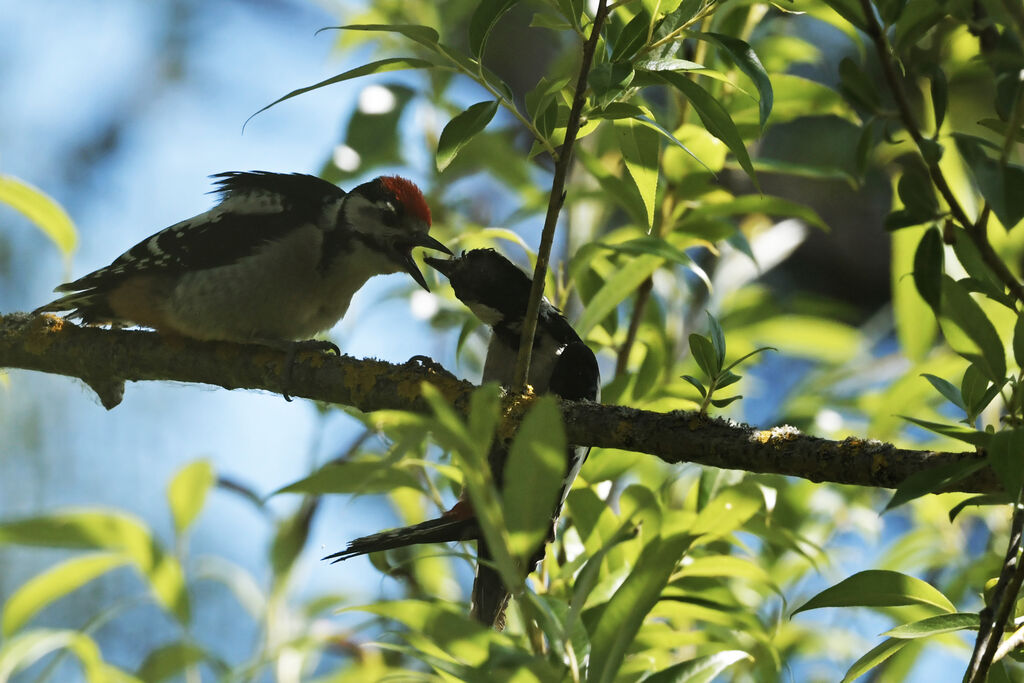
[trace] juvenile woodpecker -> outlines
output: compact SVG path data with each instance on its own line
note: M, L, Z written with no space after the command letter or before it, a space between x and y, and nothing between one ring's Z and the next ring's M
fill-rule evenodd
M410 252L417 246L452 252L428 234L432 217L418 186L399 176L378 177L347 192L313 175L260 172L223 172L214 176L220 202L208 211L173 225L141 241L107 266L54 289L68 294L36 309L35 313L71 311L66 316L88 323L108 323L118 326L139 325L195 339L263 343L294 352L297 343L331 327L346 313L352 295L372 276L405 270L426 290L427 285ZM326 342L300 342L319 348L334 347Z
M484 364L483 381L496 381L509 386L512 382L532 280L510 261L493 250L472 250L449 260L428 257L424 261L448 277L456 295L492 332ZM599 400L600 376L596 358L557 309L545 300L541 303L528 381L537 393L552 393L566 400ZM438 519L357 539L349 543L347 549L324 558L338 561L369 553L423 543L476 540L478 544L478 559L487 560L490 556L468 500L461 501ZM509 594L497 572L485 564L478 564L472 595L473 614L484 624L502 629ZM568 446L566 457L566 472L557 504L552 513L549 541L554 537L554 528L569 490L589 452L589 447ZM489 455L489 463L498 490L502 489L507 451L496 446ZM544 557L543 544L529 560L530 569Z

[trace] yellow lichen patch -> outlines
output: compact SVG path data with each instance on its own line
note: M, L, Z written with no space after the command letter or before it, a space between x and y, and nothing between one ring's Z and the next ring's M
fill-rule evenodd
M56 335L63 332L66 324L63 318L50 314L43 314L33 318L29 326L31 334L25 337L24 347L28 352L39 354L45 352L56 340Z
M523 394L511 394L502 402L503 414L498 427L498 437L503 440L511 440L515 435L516 429L537 397L529 385Z
M774 444L778 445L782 443L794 440L800 436L800 431L796 428L789 425L781 425L768 430L760 430L753 432L751 439L763 445Z

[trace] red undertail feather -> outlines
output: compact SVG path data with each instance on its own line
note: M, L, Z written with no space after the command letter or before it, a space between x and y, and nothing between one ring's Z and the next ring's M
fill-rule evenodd
M431 225L431 215L429 207L419 188L411 181L399 176L382 176L381 181L386 188L391 191L407 210L425 222L428 226Z

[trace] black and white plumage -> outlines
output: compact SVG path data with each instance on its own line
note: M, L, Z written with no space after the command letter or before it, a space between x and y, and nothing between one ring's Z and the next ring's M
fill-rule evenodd
M483 381L497 381L508 386L512 381L531 284L530 278L506 258L490 249L465 252L462 256L446 260L428 257L426 262L449 278L456 295L492 331L484 366ZM569 400L599 400L600 376L596 358L557 309L545 300L540 308L528 381L536 393L550 393ZM438 519L357 539L351 542L345 550L324 558L339 561L364 554L424 543L478 540L478 559L490 558L470 504L463 500ZM485 564L479 564L472 594L473 614L484 624L502 629L509 594L497 572ZM558 503L552 513L551 539L564 501L590 449L586 447L569 446L566 456L566 473ZM488 458L496 486L502 490L507 451L495 446ZM543 544L529 561L530 569L543 558Z
M36 309L35 313L70 311L66 316L88 322L147 326L162 332L198 339L272 343L304 340L333 326L345 313L352 295L372 276L405 270L425 289L426 284L410 253L413 247L421 246L452 253L428 233L431 222L429 209L418 187L400 176L379 177L347 192L330 183L311 175L262 172L229 172L214 176L220 202L210 210L162 230L129 249L109 265L55 289L68 294Z

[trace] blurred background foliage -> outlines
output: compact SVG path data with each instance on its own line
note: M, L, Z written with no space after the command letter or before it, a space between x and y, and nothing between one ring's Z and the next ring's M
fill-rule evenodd
M502 634L482 630L467 617L471 548L413 548L329 568L315 559L359 534L422 520L452 505L463 476L435 441L440 422L395 414L360 415L332 405L300 417L276 397L198 397L213 418L181 430L184 413L166 404L199 389L131 387L121 418L107 418L81 391L53 402L68 381L13 374L2 400L0 559L16 569L0 580L0 680L355 680L711 680L835 680L874 669L876 680L938 680L964 668L972 640L951 633L903 641L878 655L878 632L951 609L921 593L907 604L790 614L819 590L863 569L894 570L927 580L962 612L978 611L985 582L998 574L1008 522L1006 507L967 507L951 522L948 511L967 496L925 496L880 516L891 493L780 477L671 466L645 455L595 448L568 500L559 534ZM930 148L907 133L857 1L673 2L616 2L599 45L546 291L600 357L604 401L662 411L701 409L766 427L785 424L827 438L869 437L918 448L964 449L959 441L909 425L900 415L983 430L1019 413L1012 397L994 402L1004 376L1020 372L1013 353L1016 306L968 239L956 240L947 201L935 192L926 166L934 161L970 217L986 211L993 248L1014 275L1020 271L1018 176L1023 22L1012 2L889 0L873 3L899 63L907 102ZM104 208L51 189L45 164L3 177L0 198L56 240L61 216L32 186L51 193L83 226L132 206L141 225L91 246L99 266L132 241L187 215L143 162L129 193L90 174L129 149L139 108L169 115L231 92L247 104L229 109L231 126L293 88L335 81L278 104L249 121L245 147L301 145L306 157L201 151L188 127L164 129L168 144L204 155L212 173L229 164L292 164L347 187L386 170L408 172L427 192L439 238L455 250L493 246L528 268L535 257L551 173L594 8L576 0L501 2L386 0L366 7L239 1L222 15L191 2L162 3L143 89L86 142L54 151L51 164ZM396 360L426 352L475 382L486 345L483 329L440 280L429 295L392 280L365 293L335 334L344 350ZM363 25L330 34L342 63L281 70L282 55L248 88L247 52L222 56L215 48L218 27L261 13L296 45L314 42L298 26ZM41 276L19 264L36 248L5 228L0 233L0 280L13 291L0 300L6 310L32 309L61 277L56 266ZM136 457L127 502L94 478L68 479L67 462L89 470L112 432ZM926 297L944 266L974 308L993 325L997 350L955 310L941 332ZM693 350L716 342L723 329L727 364L759 348L774 347L741 366L716 407L702 400L710 369ZM18 499L19 481L40 461L50 471L28 477L42 490L75 489ZM203 84L193 101L166 94L191 78ZM200 446L187 438L210 429L227 433ZM258 425L294 439L260 442ZM270 29L236 41L273 44ZM282 117L315 108L314 123ZM225 64L219 78L200 73L209 64Z

